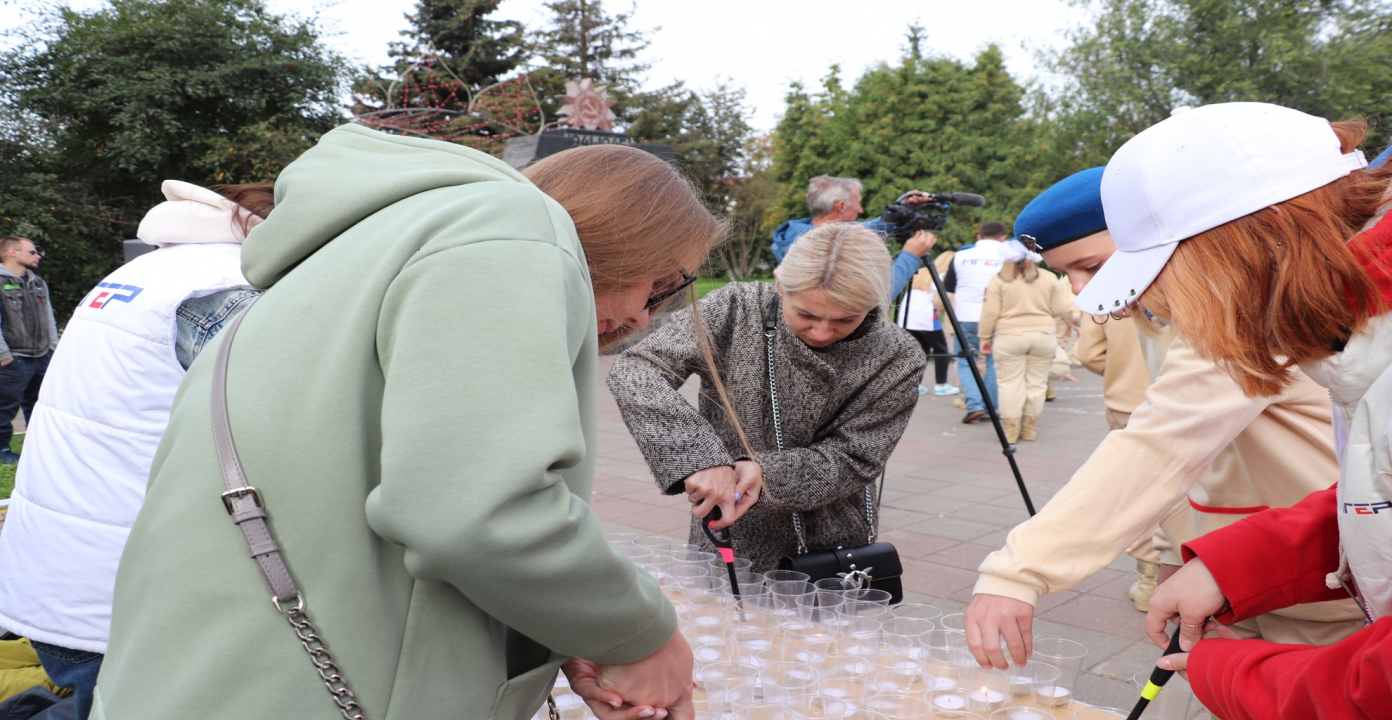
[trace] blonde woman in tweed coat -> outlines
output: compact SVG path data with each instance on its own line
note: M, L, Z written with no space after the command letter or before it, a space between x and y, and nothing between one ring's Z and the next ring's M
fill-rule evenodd
M792 515L799 512L810 550L864 544L871 533L866 516L864 489L873 487L913 413L926 360L917 342L906 332L884 320L892 261L880 235L852 223L822 226L797 240L775 273L777 283L735 283L712 292L617 359L608 382L629 428L664 494L686 494L693 506L690 541L713 550L698 523L718 504L732 526L736 555L750 559L756 572L769 570L798 549ZM774 361L785 450L777 449L768 378L765 318L774 319ZM677 391L693 373L701 378L700 406L693 408Z

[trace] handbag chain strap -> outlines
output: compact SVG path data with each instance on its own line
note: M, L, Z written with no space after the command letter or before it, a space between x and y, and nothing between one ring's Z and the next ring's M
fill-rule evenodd
M780 306L779 297L775 294L764 322L764 334L766 342L768 381L770 392L771 408L777 449L782 452L785 448L782 427L780 404L775 367L774 340L777 324L777 314ZM876 538L875 525L875 512L872 488L867 484L864 494L866 517L869 529L869 543L874 543ZM802 555L809 552L800 513L792 512L792 522L798 545L797 554Z
M226 489L221 496L224 507L243 533L251 554L265 580L274 608L287 619L345 720L366 720L366 715L309 617L304 599L289 572L266 522L267 515L260 492L248 484L232 438L227 403L227 372L232 342L239 326L256 299L252 298L245 311L238 315L225 330L216 357L212 390L212 421L215 446Z

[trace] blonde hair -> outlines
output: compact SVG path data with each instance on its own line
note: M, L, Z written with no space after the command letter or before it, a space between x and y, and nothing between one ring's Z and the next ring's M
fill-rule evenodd
M890 276L892 261L883 238L861 225L853 223L832 223L815 229L799 238L792 246L778 268L778 283L785 293L792 295L811 290L821 290L831 303L848 311L863 313L879 307L885 316L891 285Z
M679 259L706 255L728 237L728 223L716 217L703 205L692 183L666 161L636 148L614 145L577 147L542 159L522 170L523 175L564 208L573 221L587 260L595 290L601 292L626 289L651 276L655 268L675 275ZM697 267L684 268L693 274Z

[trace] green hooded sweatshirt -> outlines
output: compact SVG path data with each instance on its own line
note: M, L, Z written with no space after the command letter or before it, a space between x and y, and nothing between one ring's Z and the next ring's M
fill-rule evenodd
M270 289L248 313L230 354L229 399L232 433L249 481L263 496L272 528L314 623L370 720L529 717L542 704L562 660L575 655L606 663L633 663L660 648L676 632L676 615L655 582L606 541L589 507L596 442L597 336L592 287L574 226L562 208L501 161L445 142L395 137L347 124L332 131L279 176L276 209L244 243L243 270L253 285ZM211 434L210 395L216 347L208 347L188 371L152 470L147 497L124 552L115 591L113 625L92 715L96 720L324 719L341 717L291 626L275 610L243 538L219 500L224 489Z

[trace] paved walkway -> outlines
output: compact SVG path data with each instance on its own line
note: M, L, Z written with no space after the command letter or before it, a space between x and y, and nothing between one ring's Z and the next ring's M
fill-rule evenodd
M952 406L952 398L922 395L909 427L891 458L880 520L880 539L894 543L904 561L904 583L909 600L934 604L948 612L960 612L970 600L980 560L1002 545L1010 528L1029 517L990 423L961 425L962 411ZM1067 637L1088 646L1087 676L1080 682L1079 699L1096 704L1130 709L1136 697L1131 675L1152 666L1159 652L1143 635L1144 615L1134 609L1125 595L1133 580L1134 560L1124 555L1073 590L1047 596L1039 602L1036 630L1043 637ZM661 496L606 387L601 398L599 447L593 507L608 531L646 532L687 540L689 513L684 498ZM1039 441L1020 444L1016 457L1037 510L1044 505L1091 453L1107 432L1101 394L1101 379L1081 368L1074 369L1079 382L1054 382L1059 399L1047 404L1040 421ZM607 375L613 357L602 358L601 381ZM694 381L686 389L689 400L695 397Z

